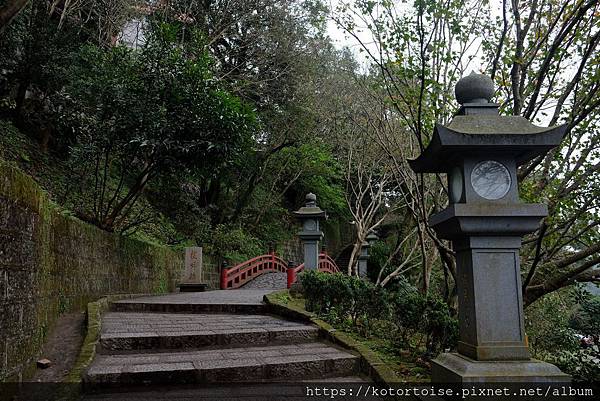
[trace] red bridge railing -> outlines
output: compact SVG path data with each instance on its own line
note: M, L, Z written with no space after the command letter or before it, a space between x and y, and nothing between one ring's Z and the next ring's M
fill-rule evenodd
M253 258L247 261L230 268L224 268L221 270L220 285L220 289L233 289L238 288L257 277L267 272L287 272L287 263L273 252Z
M340 271L334 260L326 253L324 252L319 254L318 269L319 271L329 273L336 273ZM297 274L304 270L304 263L296 267L291 267L287 269L287 288L289 289L293 283L297 282Z
M257 277L268 272L278 272L287 273L287 288L290 288L293 283L297 281L297 274L304 270L304 264L294 267L288 267L286 262L272 251L271 253L255 257L247 261L230 268L224 268L221 270L220 283L220 288L224 290L238 288ZM318 269L323 272L330 273L335 273L340 271L334 260L326 253L322 252L319 256Z

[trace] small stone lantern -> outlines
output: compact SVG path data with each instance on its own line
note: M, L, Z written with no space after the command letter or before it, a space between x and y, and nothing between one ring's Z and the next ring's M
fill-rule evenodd
M493 81L485 75L472 74L458 81L455 90L456 97L461 106L459 112L447 126L436 124L431 142L418 158L410 161L411 168L418 173L446 173L448 177L449 207L430 217L430 225L441 238L451 240L456 253L459 324L458 353L443 353L432 363L432 381L437 382L489 382L493 381L516 382L565 382L570 378L553 365L531 359L525 338L519 253L522 236L537 229L542 218L548 214L546 205L520 203L517 176L517 166L546 153L560 143L566 131L565 126L547 128L535 126L522 116L499 116L498 104L489 102L494 93Z
M359 277L363 278L367 277L367 271L369 255L369 249L379 238L374 231L370 231L368 235L366 236L365 240L362 244L360 254L358 258L358 271Z
M305 269L318 269L319 253L320 249L319 244L323 237L323 233L320 229L320 220L327 218L326 212L317 206L315 194L310 193L306 195L306 205L293 213L302 223L302 229L298 234L303 244L304 262Z

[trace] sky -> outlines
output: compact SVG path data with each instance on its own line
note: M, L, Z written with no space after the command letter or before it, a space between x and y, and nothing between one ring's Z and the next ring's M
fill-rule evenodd
M360 44L355 39L351 37L331 19L329 19L327 25L327 31L333 42L339 48L347 47L352 50L359 60L365 60L366 65L366 55L359 53ZM502 16L502 0L490 0L490 11L493 18ZM474 53L474 58L470 65L471 69L478 71L482 69L481 57ZM375 48L371 37L366 28L359 36L362 42L369 44L369 42L374 50ZM341 3L347 3L354 0L325 0L329 5L329 9L334 10ZM399 0L394 0L397 10L407 9L412 2L406 2ZM355 19L355 23L360 26L361 22ZM476 49L477 45L473 47Z

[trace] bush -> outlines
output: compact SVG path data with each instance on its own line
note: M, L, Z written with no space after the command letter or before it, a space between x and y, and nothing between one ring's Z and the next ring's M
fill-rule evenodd
M598 298L581 292L577 287L548 294L526 309L526 327L529 338L530 350L534 357L556 365L564 372L572 376L575 381L596 382L600 379L600 353L597 345L585 349L581 348L577 335L578 331L583 334L596 334L598 319Z
M566 350L550 352L542 355L543 359L558 366L562 371L567 373L572 376L575 381L596 383L600 381L600 348L596 345L586 349L578 349L574 351L570 351Z
M365 335L370 335L374 321L380 319L385 319L389 317L389 304L385 290L378 288L371 283L355 277L339 273L327 274L312 270L301 273L300 278L305 294L307 310L315 312L334 324L343 325L349 325Z
M405 280L401 280L398 284L398 288L392 295L392 307L394 319L397 329L395 339L396 344L401 347L414 348L426 347L428 353L434 354L446 348L454 346L458 338L458 320L451 316L448 306L444 300L437 296L431 294L427 295L422 294Z
M382 288L362 279L342 274L327 274L316 271L306 271L299 276L305 293L307 310L315 312L326 320L335 325L346 327L366 336L373 334L375 326L383 326L386 331L382 335L389 338L390 334L394 335L393 342L404 348L417 348L426 347L428 353L436 353L443 349L454 345L458 336L458 321L450 315L449 308L441 298L434 296L424 296L404 280L400 282L397 291L391 293Z
M219 258L225 260L232 266L245 261L249 259L266 253L267 249L266 244L261 243L261 241L249 234L241 228L227 225L218 225L214 230L209 244L209 252Z
M569 321L575 302L573 298L573 294L569 291L561 291L549 294L537 301L525 310L525 326L529 341L530 349L535 357L543 358L542 354L559 349L575 352L579 347L579 343L575 335L575 331L568 326Z
M458 321L455 317L451 316L450 310L446 302L438 296L433 295L429 295L426 300L423 331L427 334L426 347L429 353L436 354L447 348L451 348L455 346L458 340Z
M570 323L570 327L583 334L600 336L600 296L589 296L584 299L571 318Z

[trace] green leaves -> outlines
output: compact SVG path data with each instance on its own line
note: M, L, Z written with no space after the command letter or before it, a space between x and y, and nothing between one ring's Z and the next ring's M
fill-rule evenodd
M77 147L86 148L85 157L78 160L78 166L88 178L94 191L91 220L110 230L122 222L148 182L158 175L175 167L195 169L199 175L213 175L236 162L242 153L250 148L257 121L251 108L225 90L222 82L215 78L211 70L211 59L200 40L201 35L192 35L194 39L183 43L178 41L178 27L158 23L147 34L145 45L137 50L121 46L105 49L90 45L83 47L70 71L71 79L62 94L63 125L76 132ZM109 187L110 177L114 177L123 184Z
M352 276L341 274L327 274L312 270L303 272L300 276L306 302L307 310L315 312L333 324L355 330L366 336L372 335L375 328L379 325L392 330L385 333L386 339L392 335L398 347L419 349L424 346L428 353L435 353L456 343L458 334L458 322L450 313L448 306L441 298L431 295L425 296L405 281L401 281L396 290L392 292L377 286L368 281Z

